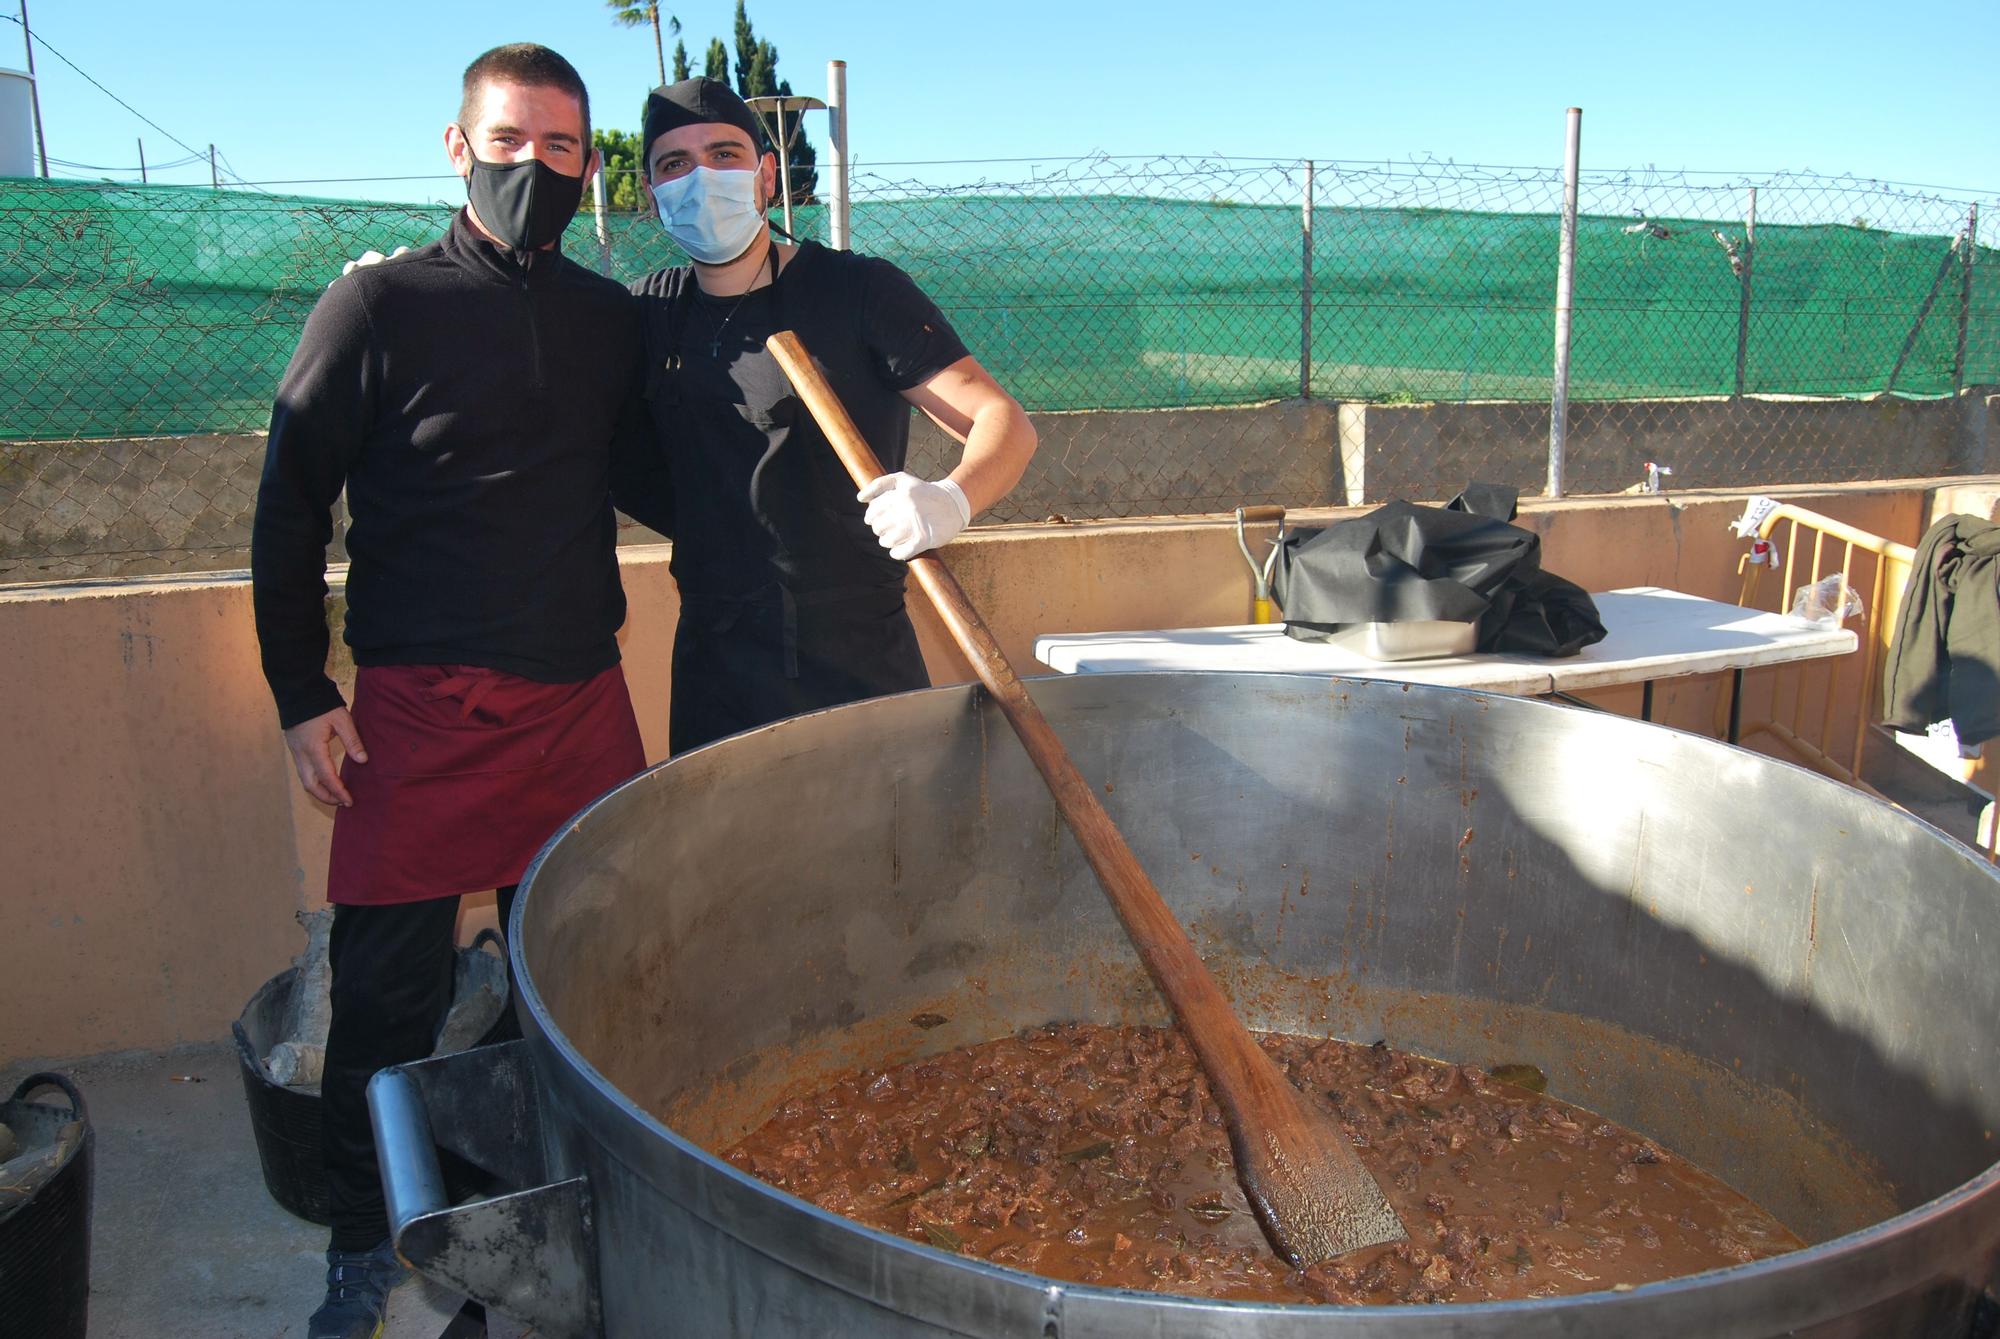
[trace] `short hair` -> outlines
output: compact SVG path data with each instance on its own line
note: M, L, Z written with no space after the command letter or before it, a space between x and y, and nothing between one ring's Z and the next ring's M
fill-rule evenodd
M477 57L464 71L459 119L460 130L470 137L477 104L485 85L498 80L532 87L550 87L572 95L579 101L583 122L583 150L587 156L592 141L588 92L577 70L557 52L539 44L523 42L498 46Z

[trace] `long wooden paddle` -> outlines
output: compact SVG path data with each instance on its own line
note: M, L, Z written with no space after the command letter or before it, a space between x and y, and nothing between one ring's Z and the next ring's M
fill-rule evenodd
M1401 1240L1407 1235L1381 1190L1334 1122L1305 1103L1272 1059L1255 1043L1107 813L1019 679L996 640L941 559L927 552L908 565L1037 767L1152 977L1176 1015L1210 1081L1229 1129L1238 1175L1249 1202L1279 1254L1300 1268L1366 1246ZM882 475L881 464L795 334L785 331L772 335L766 345L807 405L859 488Z

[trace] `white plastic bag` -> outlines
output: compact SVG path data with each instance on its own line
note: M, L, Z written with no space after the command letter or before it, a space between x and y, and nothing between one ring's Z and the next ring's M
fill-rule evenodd
M1839 625L1849 618L1860 617L1864 612L1863 602L1842 573L1834 573L1811 585L1798 587L1790 611L1792 615L1814 623Z

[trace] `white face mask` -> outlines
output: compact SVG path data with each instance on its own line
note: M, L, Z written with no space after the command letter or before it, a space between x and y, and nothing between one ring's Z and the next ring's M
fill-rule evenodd
M755 198L758 173L754 170L722 170L697 165L682 176L658 184L651 189L660 219L669 236L694 260L711 265L723 265L747 253L766 224Z

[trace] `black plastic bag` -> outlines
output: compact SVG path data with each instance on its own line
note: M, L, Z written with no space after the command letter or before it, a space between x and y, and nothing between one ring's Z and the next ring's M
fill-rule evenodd
M1353 624L1431 620L1477 623L1477 651L1565 657L1605 637L1595 604L1580 586L1540 569L1540 536L1511 523L1516 513L1517 489L1474 483L1443 509L1395 500L1366 515L1317 530L1295 529L1283 543L1275 572L1274 597L1285 614L1287 635L1304 640L1322 640Z

